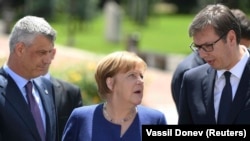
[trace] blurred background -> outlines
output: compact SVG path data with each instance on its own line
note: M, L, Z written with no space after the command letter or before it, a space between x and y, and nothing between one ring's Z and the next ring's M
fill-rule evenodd
M151 0L0 0L0 8L1 12L0 19L0 30L1 34L0 43L0 61L2 65L8 56L8 45L7 38L13 26L18 19L26 15L33 15L43 17L56 29L57 33L56 45L57 49L57 54L52 66L52 74L56 76L81 86L84 104L90 104L100 102L101 100L98 95L96 85L94 79L94 73L96 64L100 58L108 53L119 50L126 50L135 52L145 60L150 68L145 81L145 91L144 104L156 108L165 112L170 123L176 124L177 115L170 91L170 84L172 73L175 69L176 65L187 55L192 51L189 47L192 40L188 35L188 28L195 14L204 7L209 4L222 3L226 5L230 8L238 8L249 15L250 11L250 0Z
M215 3L222 3L232 8L239 8L249 14L250 0L184 0L0 0L1 18L4 24L4 32L8 34L15 21L25 15L34 15L43 17L51 23L58 32L58 37L56 42L59 44L80 48L98 53L108 53L115 50L129 50L165 54L171 53L184 54L190 53L189 45L191 40L188 36L187 32L189 24L196 13L202 8L208 4Z

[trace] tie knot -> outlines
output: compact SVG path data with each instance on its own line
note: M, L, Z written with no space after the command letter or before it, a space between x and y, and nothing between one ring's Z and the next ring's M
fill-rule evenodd
M26 88L26 92L29 94L32 94L32 82L30 81L28 81L25 87Z
M231 73L230 71L225 71L227 72L224 72L225 79L228 80L229 80Z

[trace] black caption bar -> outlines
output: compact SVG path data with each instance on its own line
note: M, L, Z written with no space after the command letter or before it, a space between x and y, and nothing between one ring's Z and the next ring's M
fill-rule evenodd
M157 139L157 141L162 141L166 139L176 139L180 138L195 139L206 140L210 140L214 141L224 139L231 139L241 141L245 141L250 139L250 125L142 125L142 141L145 141L149 139Z

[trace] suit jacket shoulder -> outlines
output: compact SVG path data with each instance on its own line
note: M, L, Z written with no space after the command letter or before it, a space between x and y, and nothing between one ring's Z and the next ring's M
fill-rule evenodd
M9 75L4 72L3 68L0 69L0 74L4 76L7 81L5 89L3 93L0 93L0 140L5 140L12 141L16 140L23 141L39 141L40 139L38 131L36 127L35 122L33 118L29 108L20 90L15 82ZM52 96L49 90L51 88L47 87L42 81L39 84L38 81L34 80L34 84L37 88L39 92L45 113L46 119L46 129L47 141L54 141L56 138L56 114Z
M206 64L193 69L187 71L184 75L183 84L181 89L181 93L179 111L179 117L178 124L216 124L215 116L214 103L214 89L216 74L216 70L210 67L210 65ZM243 71L238 87L236 91L230 111L227 121L228 124L250 124L250 114L249 110L250 104L250 92L249 88L250 80L249 78L250 74L250 57Z
M62 80L58 79L54 77L51 77L51 82L53 87L52 87L55 94L55 102L57 110L58 116L59 135L59 138L61 138L65 125L71 113L75 108L83 106L83 101L82 99L80 87L72 83Z
M57 107L59 111L57 112L62 113L64 113L64 115L69 115L72 111L74 108L79 107L83 105L83 101L82 99L80 87L72 83L62 80L52 77L51 76L51 81L53 85L53 89L55 94L55 102Z
M205 61L201 58L200 57L198 53L194 52L193 52L187 56L181 63L179 63L173 74L173 76L171 82L171 90L174 102L175 102L176 106L180 105L179 104L179 100L180 90L184 73L188 70L191 69L192 69L198 66L205 64Z

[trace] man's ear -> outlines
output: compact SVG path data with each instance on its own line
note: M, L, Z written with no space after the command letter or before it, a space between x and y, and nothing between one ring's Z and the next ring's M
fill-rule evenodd
M112 90L113 90L114 79L112 77L108 77L106 80L106 84L109 89Z
M53 48L52 53L52 59L54 59L56 52L56 48Z
M236 37L236 33L232 30L231 29L228 33L227 37L231 44L232 43L237 42L236 39L237 41Z
M21 42L19 42L15 45L14 52L19 56L23 53L25 48L25 44Z

